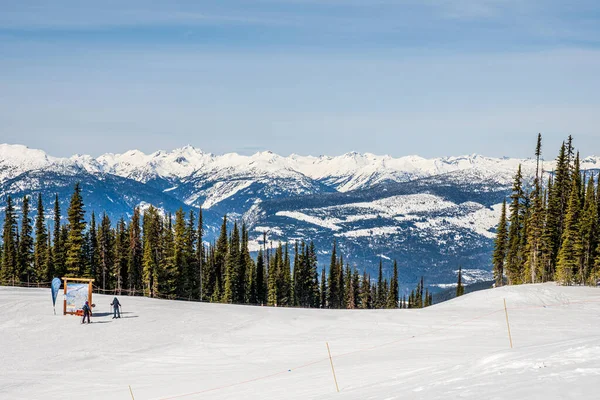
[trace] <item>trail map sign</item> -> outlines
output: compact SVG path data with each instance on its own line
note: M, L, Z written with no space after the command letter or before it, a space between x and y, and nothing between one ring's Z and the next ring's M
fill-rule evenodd
M63 278L64 284L64 314L77 314L83 307L87 300L91 306L92 302L92 287L93 279L71 278Z

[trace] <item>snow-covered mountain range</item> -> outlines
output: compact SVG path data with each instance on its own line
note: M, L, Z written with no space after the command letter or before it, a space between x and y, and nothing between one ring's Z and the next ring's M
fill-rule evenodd
M106 212L114 219L130 215L134 206L152 204L167 211L203 207L209 240L224 214L246 221L251 229L252 246L257 249L263 246L263 232L267 232L268 242L314 239L325 261L334 238L345 252L348 262L372 270L381 258L385 269L391 268L390 259L398 259L402 273L401 281L413 283L418 275L425 274L434 283L444 284L452 281L458 263L482 277L490 268L489 260L494 228L499 216L499 205L508 193L517 166L521 163L525 177L531 179L535 172L535 159L493 158L476 155L427 159L418 156L394 157L351 152L340 156L280 156L271 152L260 152L248 157L234 153L215 155L187 146L168 152L163 151L147 154L134 150L119 154L105 154L95 158L84 154L62 159L21 145L0 144L0 209L4 206L7 193L18 199L27 194L43 193L49 211L52 197L57 193L65 209L75 181L81 182L87 211ZM600 170L600 157L588 157L581 162L584 170ZM544 171L552 171L555 162L543 162Z

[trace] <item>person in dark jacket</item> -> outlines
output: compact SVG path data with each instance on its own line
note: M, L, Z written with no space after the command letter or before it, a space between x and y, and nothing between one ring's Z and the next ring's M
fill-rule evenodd
M83 313L83 317L82 324L85 323L86 317L89 324L90 322L91 324L90 317L92 314L91 308L88 301L86 301L82 309Z
M111 304L113 307L114 314L113 319L117 318L121 318L120 314L120 310L119 307L121 306L116 296L114 298Z

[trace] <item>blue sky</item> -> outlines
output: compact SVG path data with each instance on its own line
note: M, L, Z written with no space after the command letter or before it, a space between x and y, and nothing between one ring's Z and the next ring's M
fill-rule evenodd
M235 151L247 154L268 149L283 154L340 154L351 150L398 156L416 153L427 157L476 153L493 156L529 157L538 131L545 135L546 158L553 157L562 139L572 133L583 155L600 154L600 6L595 1L483 0L345 0L95 1L0 1L0 142L21 143L61 156L79 153L121 152L135 147L146 152L189 144L216 153Z

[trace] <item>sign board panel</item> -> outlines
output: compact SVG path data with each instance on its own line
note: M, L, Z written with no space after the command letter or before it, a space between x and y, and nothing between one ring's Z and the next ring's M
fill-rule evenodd
M86 301L88 301L88 292L89 284L85 283L67 282L66 293L66 313L76 313L77 310L81 310Z
M64 314L76 314L80 313L86 301L89 301L90 305L92 305L92 287L93 279L76 278L72 278L63 278L64 284Z

